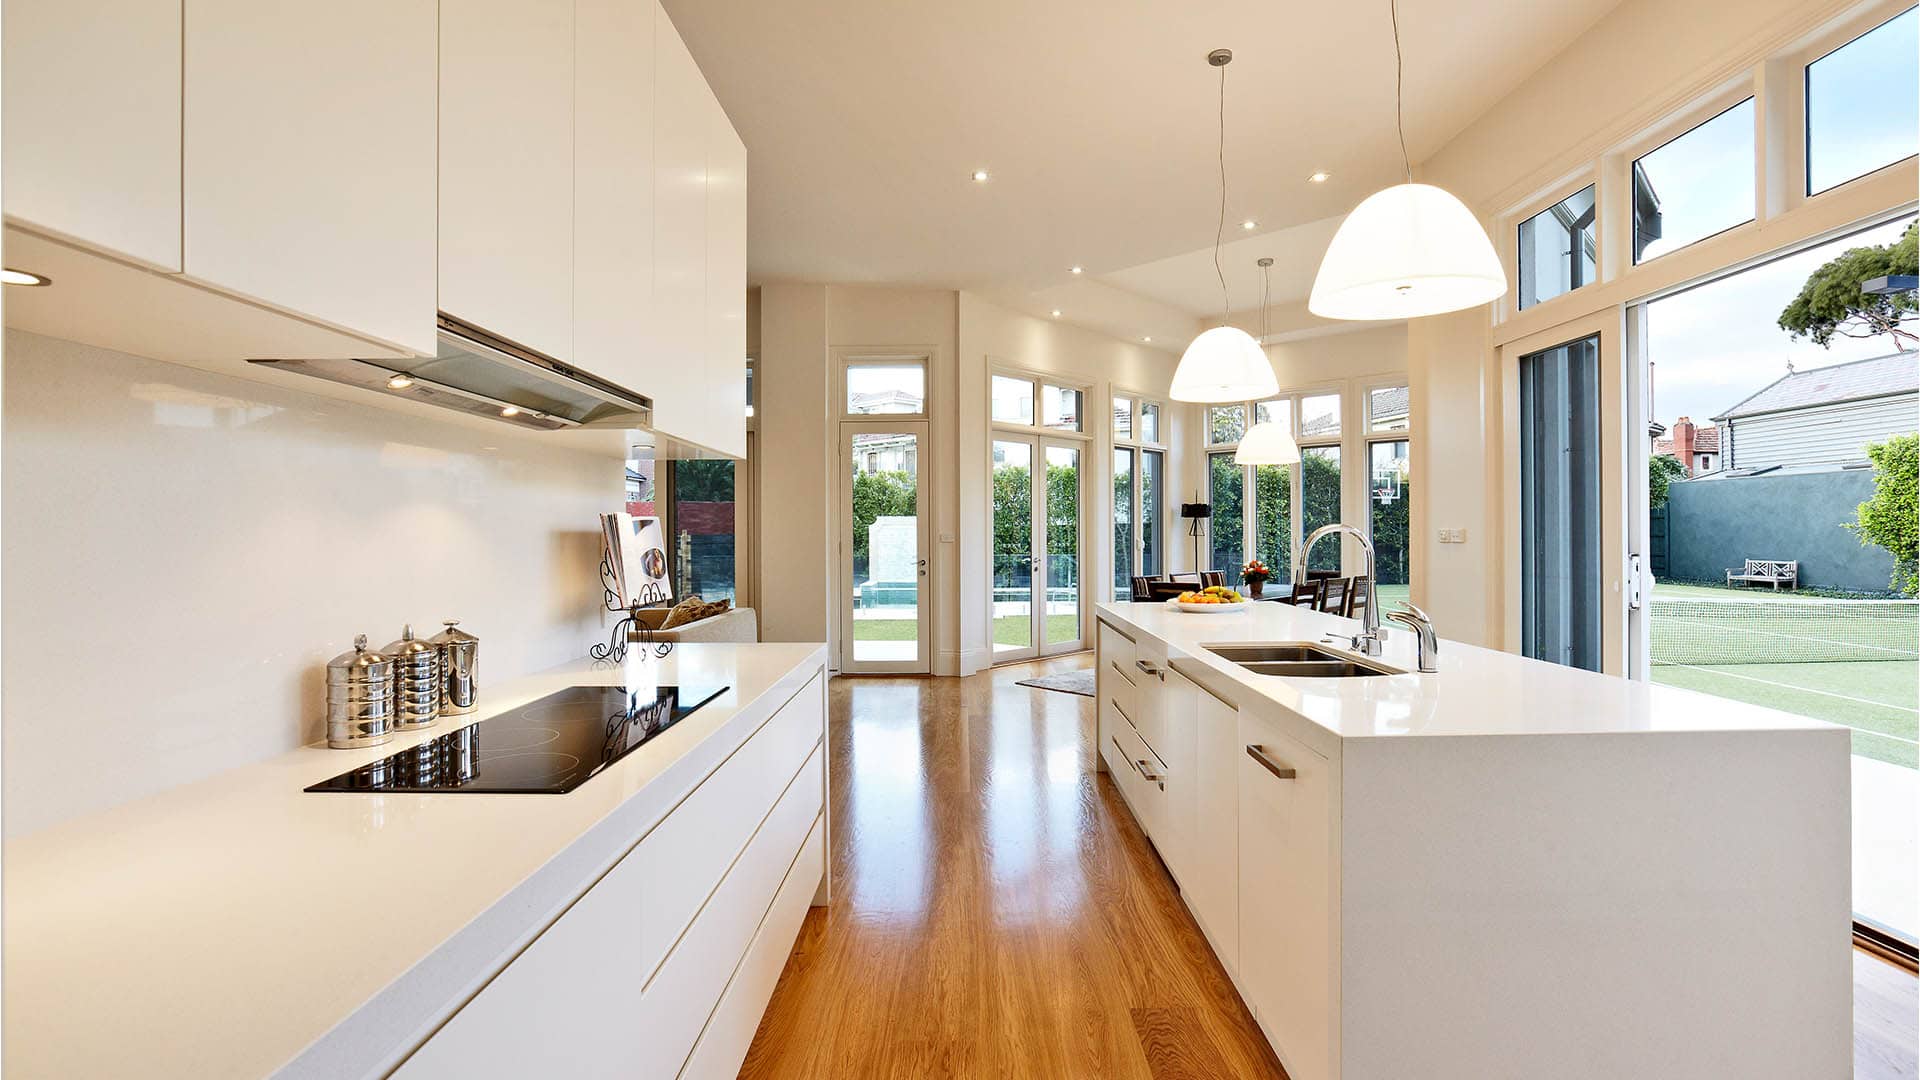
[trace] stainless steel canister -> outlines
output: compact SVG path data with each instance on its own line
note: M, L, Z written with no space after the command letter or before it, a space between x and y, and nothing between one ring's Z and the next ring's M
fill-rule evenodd
M477 651L479 639L472 634L459 630L457 620L444 620L445 630L428 641L440 652L442 696L441 711L443 715L458 715L472 712L477 705Z
M366 634L355 637L353 651L336 656L327 664L327 738L329 747L352 748L382 744L393 738L394 678L395 663L389 656L368 650Z
M394 725L399 730L421 729L434 725L439 720L441 691L439 653L431 643L415 637L409 623L403 629L402 638L386 646L385 652L393 659L395 692Z

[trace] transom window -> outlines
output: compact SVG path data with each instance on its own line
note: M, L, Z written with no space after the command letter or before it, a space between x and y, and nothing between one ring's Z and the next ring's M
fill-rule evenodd
M1920 99L1914 91L1920 75L1920 12L1910 9L1810 63L1806 68L1807 192L1812 196L1915 155L1920 148Z
M1522 310L1589 284L1594 279L1596 266L1596 187L1591 184L1518 224L1517 272L1518 278L1517 306Z
M846 361L844 378L846 415L926 415L926 366L923 360L856 360Z
M1632 165L1634 263L1643 262L1753 219L1755 208L1755 100L1749 97L1635 160Z

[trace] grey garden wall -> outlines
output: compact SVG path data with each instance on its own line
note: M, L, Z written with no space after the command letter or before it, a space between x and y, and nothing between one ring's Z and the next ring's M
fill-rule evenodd
M1892 570L1892 556L1881 548L1865 546L1842 523L1854 521L1856 506L1872 496L1873 469L1858 469L1679 482L1669 488L1669 576L1678 580L1723 581L1726 568L1740 566L1747 558L1799 560L1801 585L1856 591L1886 591Z

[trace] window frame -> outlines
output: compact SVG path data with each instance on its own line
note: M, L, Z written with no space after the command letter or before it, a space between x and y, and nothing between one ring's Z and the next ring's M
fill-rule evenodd
M1148 451L1161 454L1158 522L1154 522L1160 542L1160 558L1163 569L1167 559L1165 476L1169 449L1165 439L1168 410L1166 400L1160 396L1139 392L1118 384L1110 384L1108 396L1111 402L1125 399L1130 403L1132 420L1128 437L1118 435L1109 416L1107 427L1107 462L1111 471L1115 451L1132 450L1133 467L1128 492L1130 519L1132 523L1131 566L1142 575L1148 574L1145 564L1145 475L1143 462ZM1143 439L1141 420L1145 406L1151 404L1158 410L1156 440ZM1112 477L1109 471L1108 488L1112 488ZM1116 597L1117 602L1129 597ZM1117 514L1118 507L1109 507Z
M1373 497L1372 476L1374 448L1377 443L1407 442L1407 471L1410 484L1414 468L1417 426L1415 422L1410 379L1376 379L1360 385L1362 424L1362 456L1365 467L1365 495L1366 513L1365 530L1371 542L1378 543L1374 533L1375 501ZM1373 426L1372 395L1376 390L1402 388L1408 391L1407 426L1401 429L1376 431ZM1409 520L1407 543L1409 557L1408 584L1412 583L1412 553L1415 537Z
M1670 121L1660 125L1618 152L1625 166L1623 189L1616 194L1620 202L1614 209L1620 216L1615 225L1624 232L1628 242L1622 252L1630 267L1642 267L1710 240L1744 229L1752 229L1760 223L1766 188L1760 165L1764 157L1765 104L1753 79L1746 79L1725 90L1702 99ZM1755 127L1750 165L1755 171L1753 195L1745 218L1647 258L1635 257L1632 248L1633 171L1641 160L1685 138L1704 126L1750 102L1753 107Z
M987 373L987 411L989 432L995 430L1093 442L1095 434L1089 427L1086 402L1100 400L1094 393L1094 383L990 361ZM992 414L992 380L995 375L1030 382L1032 389L1033 422L1029 423L994 418ZM1079 430L1046 426L1044 422L1044 390L1048 386L1078 391L1081 395L1082 413ZM1110 440L1111 420L1102 425L1108 431ZM1115 390L1112 396L1120 396L1121 391Z
M1826 198L1836 192L1910 163L1920 154L1910 154L1818 191L1812 189L1811 69L1814 64L1914 10L1916 5L1910 3L1900 7L1878 4L1849 18L1814 38L1807 44L1782 60L1798 70L1798 93L1794 111L1800 137L1801 151L1797 156L1798 182L1789 182L1796 201L1807 202Z
M836 421L880 420L904 422L918 420L931 420L932 377L933 357L932 352L907 352L890 351L881 353L841 353L836 356ZM849 408L850 372L857 368L905 367L916 364L922 371L922 397L920 411L913 413L855 413Z

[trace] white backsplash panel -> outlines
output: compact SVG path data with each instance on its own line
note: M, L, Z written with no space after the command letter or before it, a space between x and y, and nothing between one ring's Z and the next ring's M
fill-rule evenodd
M358 405L17 331L5 333L2 551L5 833L17 835L315 742L322 737L324 663L364 632L376 648L398 638L406 621L427 637L451 617L480 637L480 694L494 683L578 657L601 634L598 514L623 506L622 458Z

